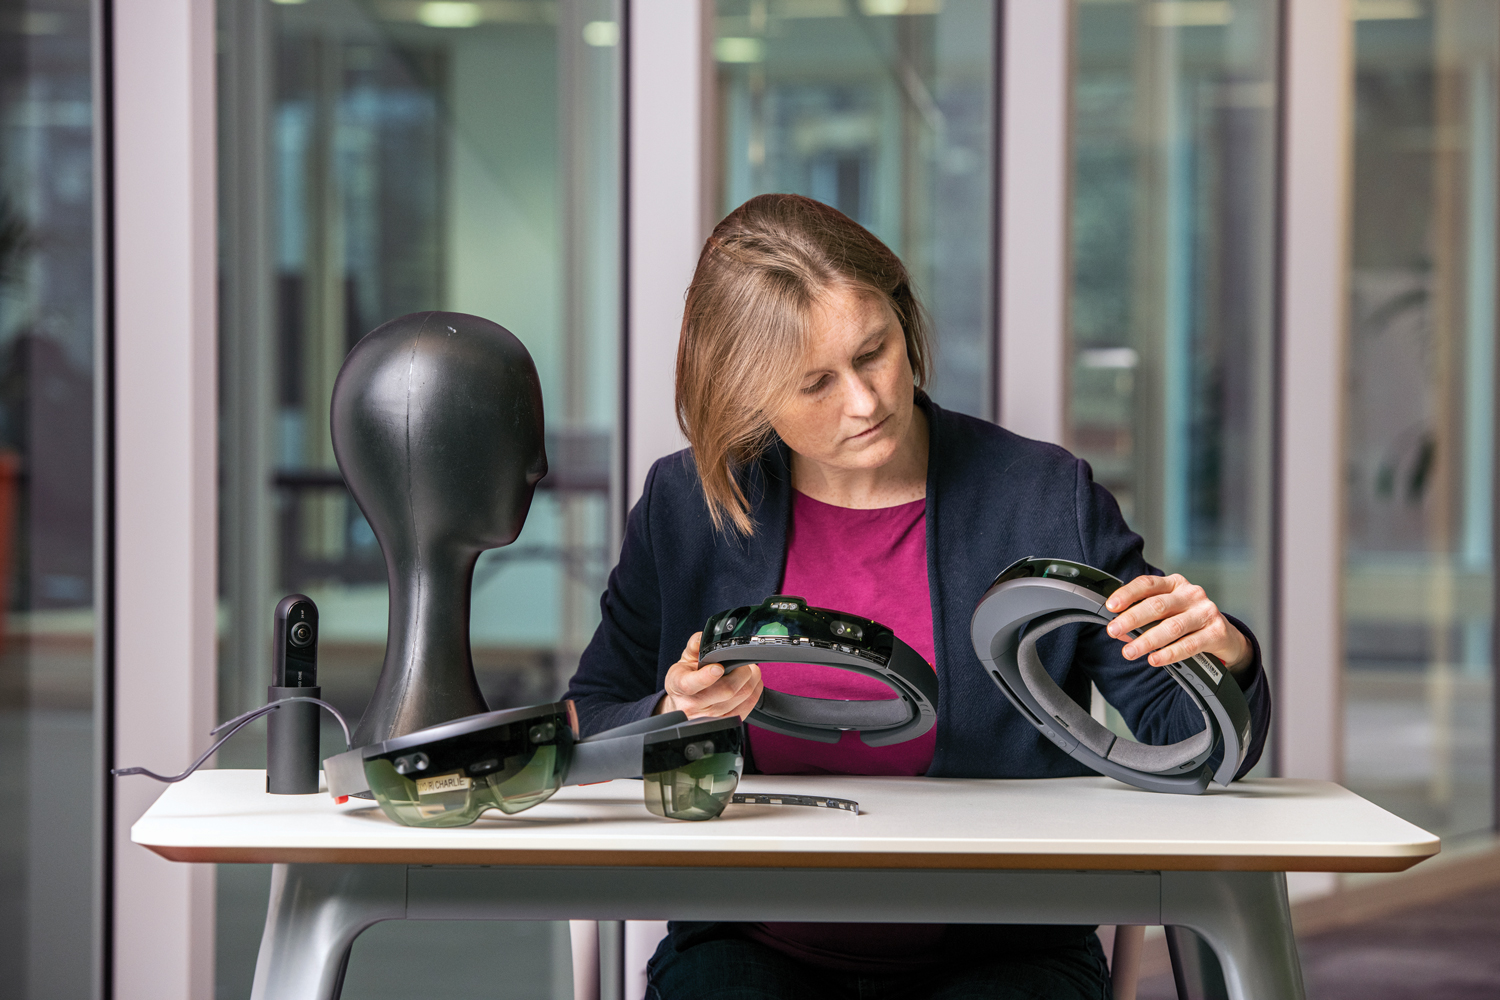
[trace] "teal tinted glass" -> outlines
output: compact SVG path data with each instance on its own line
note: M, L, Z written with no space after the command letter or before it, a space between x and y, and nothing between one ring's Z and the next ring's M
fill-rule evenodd
M647 745L643 762L645 806L653 814L667 818L692 821L711 819L720 815L731 800L743 767L742 746L743 730L735 728Z
M448 827L472 824L484 812L495 808L507 814L519 813L546 800L560 788L571 760L574 737L565 713L536 717L390 751L365 759L365 775L380 807L391 820L407 826Z

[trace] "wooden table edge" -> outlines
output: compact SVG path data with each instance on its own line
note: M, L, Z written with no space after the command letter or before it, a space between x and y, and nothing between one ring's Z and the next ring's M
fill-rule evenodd
M1035 854L753 852L737 851L627 851L353 848L220 847L141 844L161 857L174 862L254 864L290 863L606 867L875 869L1195 871L1401 872L1438 853L1379 856L1317 855L1199 856L1132 854L1121 855Z

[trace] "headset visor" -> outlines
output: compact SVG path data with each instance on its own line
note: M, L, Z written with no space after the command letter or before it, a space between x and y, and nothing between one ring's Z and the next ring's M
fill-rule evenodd
M743 765L742 747L743 731L736 719L731 727L726 728L726 721L717 719L677 726L669 739L654 739L646 744L643 755L644 798L647 809L655 815L682 820L706 820L719 816L732 799Z
M363 767L371 791L385 814L395 822L414 827L451 827L469 825L491 808L513 815L550 798L560 788L569 767L575 736L566 702L478 715L413 733L368 748Z
M883 666L890 660L894 644L894 634L889 628L872 620L825 609L809 607L802 597L775 594L759 606L736 608L713 615L706 624L702 641L706 651L718 647L783 641L788 638L797 638L809 646L840 651Z
M1027 557L1016 561L1001 572L990 585L990 589L1014 579L1036 577L1054 579L1087 589L1107 600L1123 583L1111 574L1086 564L1068 560Z

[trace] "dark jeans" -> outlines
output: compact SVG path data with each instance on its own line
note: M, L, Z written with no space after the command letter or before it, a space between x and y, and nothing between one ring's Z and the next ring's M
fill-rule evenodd
M919 1000L1111 1000L1107 967L1097 936L1091 934L1076 944L1029 953L973 956L961 961L944 961L918 971L893 974L837 972L805 964L760 943L737 937L714 938L677 951L670 937L663 940L648 966L648 1000Z

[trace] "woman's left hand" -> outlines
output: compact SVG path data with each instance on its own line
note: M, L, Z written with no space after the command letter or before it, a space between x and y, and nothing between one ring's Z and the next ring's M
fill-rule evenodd
M1166 577L1142 575L1118 588L1106 602L1106 609L1118 614L1106 627L1108 634L1118 639L1127 639L1129 632L1155 622L1154 626L1129 641L1122 651L1128 661L1145 655L1152 666L1161 666L1182 661L1199 652L1207 652L1221 660L1232 673L1240 673L1250 665L1252 646L1226 618L1201 587L1191 583L1178 573Z

